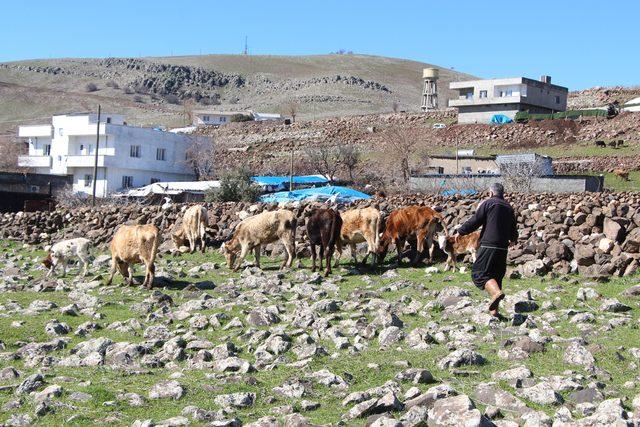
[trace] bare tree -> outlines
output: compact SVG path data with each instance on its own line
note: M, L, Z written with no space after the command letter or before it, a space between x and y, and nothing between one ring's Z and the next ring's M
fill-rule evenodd
M186 126L189 126L193 124L194 120L194 115L195 103L193 100L189 99L183 102L183 109L182 113Z
M0 135L0 171L19 171L24 169L19 167L18 166L18 157L23 154L27 153L26 144L16 141L14 137Z
M414 127L404 127L397 125L393 125L382 132L378 134L378 139L381 144L386 161L392 163L389 165L391 171L398 171L403 184L407 184L411 175L410 161L415 149L419 142L419 130Z
M316 169L321 174L328 180L333 181L341 164L339 151L336 146L322 145L314 149L310 147L305 150L305 154L308 160Z
M530 192L532 188L534 178L543 175L543 166L539 160L532 161L515 160L500 164L500 172L503 178L504 184L507 190L511 192L526 193Z
M208 180L213 179L215 171L216 161L216 152L215 145L212 138L199 136L191 136L191 144L186 153L186 162L193 170L198 180Z
M286 115L291 116L292 120L292 122L296 122L295 121L299 107L299 103L295 100L291 100L286 103L285 104L282 109L283 110L283 114Z
M359 149L352 143L340 145L338 151L339 157L342 164L347 170L349 177L350 181L354 181L354 172L359 164L361 160L361 153Z

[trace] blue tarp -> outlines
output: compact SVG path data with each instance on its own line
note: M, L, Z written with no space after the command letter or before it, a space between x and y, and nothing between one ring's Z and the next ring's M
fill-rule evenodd
M346 187L334 186L327 186L323 187L311 188L299 190L278 192L261 196L259 201L270 203L275 203L297 201L302 201L310 199L319 200L331 200L337 202L351 202L362 199L371 199L369 195Z
M505 115L501 114L497 114L493 115L490 121L490 123L495 124L505 124L513 122L513 120Z
M253 176L252 180L259 185L264 186L273 186L277 187L289 183L291 177L287 176ZM299 185L304 185L323 184L329 182L329 180L319 175L306 175L304 176L293 176L293 183Z
M464 196L469 195L473 195L477 194L477 191L473 189L465 189L457 190L453 189L449 189L447 190L443 190L440 195L447 196L461 195Z

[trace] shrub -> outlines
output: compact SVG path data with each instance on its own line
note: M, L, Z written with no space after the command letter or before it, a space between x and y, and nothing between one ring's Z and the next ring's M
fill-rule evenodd
M86 92L94 92L98 90L98 88L96 84L94 83L88 83L85 87Z
M227 171L220 177L220 187L208 191L205 196L205 201L218 202L237 202L241 201L248 202L252 202L256 201L261 192L260 188L252 181L250 172L243 168L234 170Z
M124 93L127 94L131 94L135 93L133 89L130 87L128 86L124 88Z
M134 102L141 103L143 103L143 97L139 95L135 95L133 98Z
M174 94L168 94L164 96L164 100L168 103L173 104L180 104L180 100L178 96Z
M219 95L215 95L217 96L204 97L199 100L200 103L204 105L220 105L220 99Z
M119 89L119 87L118 83L113 80L108 80L105 85L114 89Z
M240 114L236 114L232 116L231 115L230 121L233 122L243 122L252 121L254 120L253 116L249 115Z

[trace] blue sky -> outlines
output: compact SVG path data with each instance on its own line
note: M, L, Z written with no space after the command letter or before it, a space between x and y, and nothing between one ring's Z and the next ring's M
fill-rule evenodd
M638 27L640 0L625 0L443 1L420 0L370 1L329 0L267 1L246 0L230 2L183 0L179 1L115 0L96 3L88 1L20 1L6 0L3 5L3 23L0 27L0 61L37 58L183 55L205 53L241 53L247 35L250 53L279 55L322 54L344 49L359 53L413 59L443 66L483 77L498 77L521 75L537 78L542 74L551 74L554 83L565 85L574 90L601 85L640 85L640 31Z

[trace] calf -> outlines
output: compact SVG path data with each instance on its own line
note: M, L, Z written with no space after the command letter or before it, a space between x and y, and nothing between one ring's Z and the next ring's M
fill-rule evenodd
M380 211L372 207L366 208L349 210L341 214L342 220L342 226L340 236L340 243L336 248L337 252L335 266L337 268L342 252L343 246L348 244L354 264L357 264L356 248L356 244L366 242L368 247L368 251L361 263L365 265L370 254L376 254L379 244L379 240L380 228L382 224L382 219Z
M143 286L149 289L152 288L155 272L155 265L154 265L159 239L159 233L158 228L154 225L149 224L147 225L123 225L118 228L110 244L110 249L112 258L110 275L107 284L110 285L117 270L127 279L129 285L134 285L133 272L133 264L144 263L146 268Z
M605 148L606 146L606 145L605 141L599 140L594 142L597 147Z
M236 272L249 252L253 249L257 266L260 267L260 251L262 246L279 240L284 244L287 255L280 268L290 267L295 256L295 235L297 223L295 214L288 210L277 210L275 211L266 211L254 216L245 219L237 226L231 239L222 245L221 251L225 256L228 267Z
M322 270L322 261L326 254L326 267L325 276L331 275L331 260L336 244L340 247L340 234L343 223L340 213L336 210L330 209L315 209L308 219L306 226L307 236L309 240L312 259L312 271L316 271L316 245L319 245L320 265L320 270Z
M407 240L411 236L415 235L417 250L415 257L412 262L413 266L418 263L423 252L425 241L429 252L429 262L431 262L433 254L433 238L438 224L441 224L446 234L448 234L444 220L441 214L430 207L418 206L411 206L391 212L387 219L384 231L381 236L378 251L380 255L379 262L383 261L391 242L395 243L398 256L398 263L400 264L402 260L402 251Z
M480 231L477 231L464 236L449 236L445 234L440 234L438 237L438 242L440 249L446 253L448 257L445 263L445 272L451 267L455 272L456 268L456 260L458 255L467 253L471 254L474 263L476 259L476 254L480 244Z
M190 249L190 253L193 253L199 243L203 254L206 247L205 243L206 227L208 224L208 214L206 209L200 205L194 205L187 209L184 214L182 224L178 230L172 234L172 239L177 248L183 245L187 241Z
M75 238L56 243L50 248L47 255L42 262L49 270L46 275L46 277L50 277L59 263L62 263L63 269L63 276L66 276L67 266L68 259L73 256L77 256L83 264L83 270L82 275L85 276L87 272L90 258L90 254L89 251L91 243L87 238Z
M615 169L613 172L616 176L622 180L626 181L630 181L629 176L629 171L622 169Z

